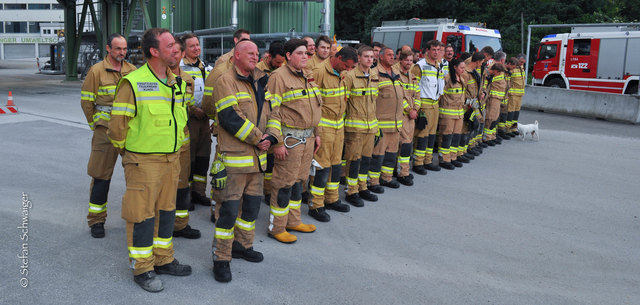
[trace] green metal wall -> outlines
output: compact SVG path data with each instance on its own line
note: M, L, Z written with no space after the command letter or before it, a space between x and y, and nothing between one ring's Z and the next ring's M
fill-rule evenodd
M263 33L288 32L293 26L296 32L303 32L303 10L304 4L300 2L280 2L264 3L248 2L244 0L238 0L238 26L248 30L253 33ZM230 25L232 0L194 0L196 10L191 10L192 0L174 0L175 5L174 20L174 32L191 31L191 19L195 17L195 29L203 29ZM314 2L308 2L308 32L319 32L322 21L322 3ZM331 34L333 34L335 4L333 0L331 4ZM149 1L150 14L154 15L153 10L161 10L156 7L155 1Z

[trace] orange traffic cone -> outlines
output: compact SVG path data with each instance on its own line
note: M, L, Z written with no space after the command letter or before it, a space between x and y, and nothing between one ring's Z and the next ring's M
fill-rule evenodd
M14 101L13 103L13 98L12 93L10 90L8 94L8 99L6 107L7 106L15 106Z

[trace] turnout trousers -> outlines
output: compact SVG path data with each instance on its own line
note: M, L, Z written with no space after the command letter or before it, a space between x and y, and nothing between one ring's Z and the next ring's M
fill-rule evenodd
M157 155L132 153L127 151L124 155L122 162L125 174L126 190L122 200L122 217L126 222L126 228L127 244L131 266L135 275L154 270L154 266L161 266L172 262L174 253L172 241L172 236L175 218L175 200L180 168L179 159L179 153Z
M345 139L344 158L347 160L345 169L348 188L347 191L347 195L351 195L367 189L367 181L370 161L373 152L375 135L374 133L361 133L345 132Z
M262 197L263 179L263 173L228 173L227 186L223 189L214 191L221 199L221 203L215 205L216 221L215 235L213 246L214 261L231 261L232 244L234 240L238 242L245 248L250 248L253 244L255 233L255 222L259 212Z
M316 174L310 189L312 199L310 207L316 209L324 206L325 202L329 204L336 203L339 199L339 186L341 171L341 162L344 144L344 128L335 129L335 128L324 127L320 133L321 141L321 146L313 158L324 168L320 170L316 170Z
M315 136L307 137L305 144L300 144L291 148L287 148L288 156L283 160L275 159L271 184L272 190L270 202L269 232L274 235L284 232L286 228L296 226L302 223L300 210L302 195L302 185L308 180L315 142Z
M107 215L107 205L110 182L118 155L118 151L108 139L106 126L97 125L93 133L91 148L91 152L88 164L88 175L92 177L90 188L90 198L87 219L89 227L97 223L105 223Z

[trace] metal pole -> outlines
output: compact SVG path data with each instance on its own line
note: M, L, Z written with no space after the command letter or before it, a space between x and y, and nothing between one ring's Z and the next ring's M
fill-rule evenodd
M304 32L307 32L308 30L308 3L309 2L305 1L303 3L303 23L302 27Z
M528 26L527 45L526 54L525 73L525 85L527 84L528 80L528 74L529 68L528 70L529 64L530 49L531 31L532 25L530 25Z
M521 10L521 54L525 53L524 52L524 22L523 13Z
M323 34L329 36L330 34L330 25L331 19L330 4L330 0L324 0L323 3L323 8L324 20L323 24L322 29Z

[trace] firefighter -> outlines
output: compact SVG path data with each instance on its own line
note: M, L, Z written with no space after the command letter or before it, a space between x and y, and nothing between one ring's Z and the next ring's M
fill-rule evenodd
M508 92L508 96L509 102L508 106L507 123L506 127L508 132L507 135L514 138L517 134L517 124L518 120L525 88L525 72L518 58L513 57L508 60L506 67L510 70L511 74L510 84Z
M466 79L464 78L465 70L465 63L460 59L453 59L448 66L450 71L445 78L445 84L442 96L439 101L439 126L441 141L439 151L442 156L442 160L440 163L440 167L450 170L463 166L462 162L457 159L457 154L459 143L462 137L462 128L464 113L463 107L465 102L465 97Z
M307 64L307 70L313 70L315 66L319 65L320 63L324 61L328 58L330 54L332 41L329 37L325 35L320 35L317 39L315 43L316 49L315 53L309 60Z
M417 78L411 70L414 55L410 48L406 49L403 47L400 53L398 64L400 75L400 80L404 89L406 101L409 107L404 109L403 126L400 132L400 143L398 159L398 168L397 181L402 184L409 186L413 185L413 175L409 173L410 165L410 158L413 147L413 138L415 127L415 121L418 115L418 108L414 101L420 98L420 93Z
M312 37L308 36L306 36L302 38L306 43L307 50L306 53L308 57L308 58L312 58L314 55L316 51L316 46L315 42Z
M207 206L211 206L211 200L206 196L207 174L211 152L211 147L212 143L209 119L203 109L202 101L205 89L204 82L209 73L209 69L205 65L199 57L201 52L199 38L194 34L187 34L182 37L185 45L185 55L180 64L180 68L188 74L194 79L194 105L189 113L188 127L190 132L191 172L192 181L191 186L191 202Z
M162 281L156 277L156 273L183 276L191 274L191 266L180 264L173 254L172 234L175 218L175 202L180 166L178 152L182 144L187 118L186 108L187 100L186 88L187 83L174 75L167 66L176 64L175 58L174 37L165 29L153 28L146 31L143 35L141 44L147 63L123 78L118 85L108 132L109 140L123 152L122 160L127 188L122 200L122 216L126 222L127 245L135 282L145 290L153 292L161 291L163 287Z
M443 56L445 61L448 63L452 61L455 55L454 49L452 45L451 44L447 44L444 48L444 54Z
M270 45L268 53L270 54L267 58L259 62L255 67L269 75L284 64L286 53L281 42L275 42ZM271 147L267 154L267 167L264 173L264 178L263 191L265 199L265 204L269 205L271 193L271 183L274 161L273 149Z
M504 140L509 140L512 138L506 134L507 129L507 125L508 107L509 101L508 96L501 100L500 112L497 125L497 138ZM506 53L500 51L496 51L493 58L494 63L500 63L505 67L504 76L507 86L504 92L507 92L510 84L511 72L507 69L505 65L506 59Z
M319 125L322 127L320 137L322 145L314 157L321 167L317 169L310 190L312 198L308 214L320 222L330 222L330 215L326 213L325 208L343 212L349 212L350 207L340 201L338 190L341 172L341 160L344 143L344 117L346 109L346 92L340 76L343 72L352 70L357 63L357 54L353 48L347 47L341 49L337 54L317 65L313 71L313 76L323 100L322 115Z
M471 156L479 156L482 152L482 147L478 144L481 140L484 123L481 103L483 96L481 89L482 77L479 71L485 56L479 52L477 52L465 60L466 79L465 104L468 110L469 114L465 113L466 124L463 124L463 134L466 134L466 147L463 148L463 151L467 151Z
M379 60L379 53L380 51L385 45L379 42L374 41L371 46L373 48L374 56L374 60L372 66L371 64L371 68L375 68L378 64Z
M217 122L215 102L213 100L212 96L214 88L213 85L215 80L231 68L234 60L234 48L231 51L223 55L216 61L214 69L209 74L205 80L204 94L203 99L203 110L208 117L212 122L210 128L212 136L217 136ZM234 45L242 41L250 39L250 32L244 29L235 30L233 37ZM215 223L215 207L211 205L210 216L211 222ZM215 195L212 191L211 196L214 201L217 202ZM217 158L217 154L214 154L214 161ZM213 179L211 183L216 183ZM218 148L216 144L216 152Z
M500 106L502 102L506 97L507 84L504 76L505 68L501 63L494 63L489 69L489 76L487 79L487 91L485 120L484 131L484 142L491 147L501 143L496 141L496 130L498 122L497 120L500 114Z
M189 186L191 166L190 139L190 135L188 125L184 130L185 135L179 153L180 170L176 200L176 216L173 233L173 237L184 237L190 239L196 239L200 238L201 234L199 230L191 228L189 224ZM171 63L169 67L174 74L180 76L182 80L187 83L187 113L194 111L196 107L193 100L194 92L194 78L181 69L179 63L181 63L185 53L185 42L179 38L174 36L175 43L174 45L178 50L175 56L175 60L176 64Z
M374 59L374 49L365 45L358 48L358 64L356 68L346 73L343 80L347 97L347 105L345 119L345 138L344 157L346 161L345 169L347 185L346 201L357 207L364 207L363 199L369 201L377 201L378 197L367 189L367 182L369 166L374 146L375 138L378 131L378 122L376 116L376 98L378 94L378 76L374 70L370 68Z
M285 61L285 56L286 54L283 47L282 43L278 42L275 42L270 44L268 52L268 56L267 56L255 66L257 68L269 75L274 71L280 67Z
M399 188L399 182L391 180L396 163L399 144L400 132L403 126L403 111L410 108L404 96L404 89L400 80L400 72L395 68L391 68L394 64L394 51L384 46L379 53L379 64L373 71L379 76L378 91L378 95L376 99L376 116L378 120L378 126L381 137L374 147L371 160L371 164L368 171L369 177L369 190L375 193L384 193L383 185L390 188Z
M480 101L479 99L481 112L483 116L483 120L481 121L482 129L480 133L475 137L479 147L484 148L490 147L484 140L485 137L486 139L485 128L489 126L484 126L484 122L486 121L487 110L486 109L488 93L487 88L489 82L490 74L489 69L493 62L493 57L495 53L492 47L486 46L481 49L479 53L483 55L484 59L481 65L476 70L481 76ZM496 143L499 141L496 137Z
M264 72L256 68L259 56L257 45L250 41L242 41L237 44L234 50L234 62L231 68L215 81L213 96L217 110L218 121L220 125L218 132L220 163L224 166L227 176L226 184L215 190L221 199L220 203L216 205L216 225L213 252L213 271L215 279L220 282L229 282L232 278L229 263L232 257L244 259L251 262L262 262L263 254L252 249L255 231L255 221L258 216L262 194L263 177L262 173L266 168L266 152L275 138L265 133L270 107L268 99L269 95L266 88L268 77ZM214 163L213 170L220 171Z
M226 71L231 64L233 59L234 49L233 49L228 52L222 55L216 60L214 68L216 68L220 65L226 66L223 71ZM234 47L240 40L250 40L250 32L245 29L239 29L234 32L233 37Z
M81 93L81 106L93 133L91 148L87 172L92 178L88 213L87 218L92 238L103 238L105 234L104 225L107 215L107 201L110 182L118 155L117 151L109 141L107 137L107 129L111 115L113 99L118 81L136 68L124 60L127 53L127 41L121 34L112 34L108 39L106 49L108 53L104 60L91 67L82 86Z
M316 226L302 223L300 216L303 183L307 181L314 153L320 148L320 135L323 127L318 126L321 116L321 99L319 90L310 75L306 74L307 52L306 41L299 39L292 39L284 44L288 64L273 72L269 79L268 86L273 98L271 115L267 125L268 132L277 138L277 143L273 149L275 158L272 182L272 190L270 206L269 236L283 243L294 243L298 238L286 230L306 233L315 232Z
M415 75L419 75L420 99L415 101L420 108L418 118L416 122L414 158L413 171L420 175L426 175L428 170L439 171L440 167L432 163L432 157L436 139L436 129L438 125L438 118L439 114L438 105L438 100L444 87L444 72L439 57L439 48L440 42L434 40L428 41L424 53L424 58L419 61L412 69Z

